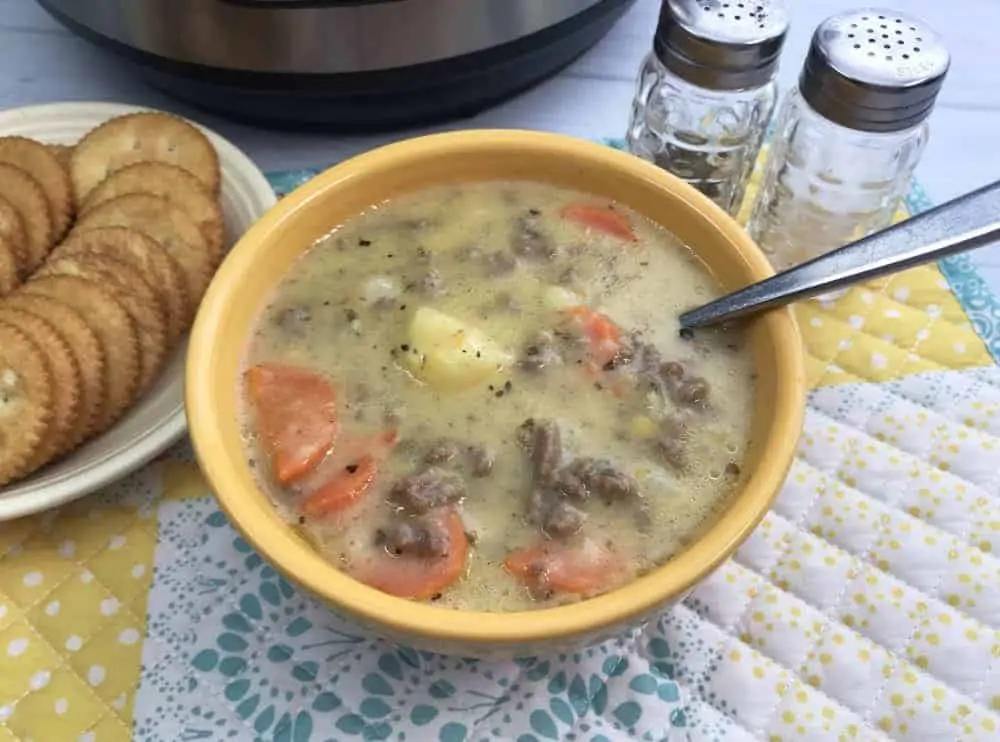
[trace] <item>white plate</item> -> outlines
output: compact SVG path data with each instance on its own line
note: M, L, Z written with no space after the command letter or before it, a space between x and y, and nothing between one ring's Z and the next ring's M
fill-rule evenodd
M185 342L177 349L152 388L110 429L64 459L11 486L0 488L0 521L23 516L54 507L90 493L144 465L179 439L186 429L183 401L183 378ZM277 199L263 174L246 155L221 136L199 125L215 146L220 159L222 181L221 202L226 224L227 246L231 246ZM55 144L73 144L95 126L114 116L147 109L110 103L59 103L0 111L0 136L20 135Z

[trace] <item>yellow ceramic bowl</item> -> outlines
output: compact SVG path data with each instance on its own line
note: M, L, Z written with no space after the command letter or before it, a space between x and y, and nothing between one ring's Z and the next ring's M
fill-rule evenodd
M204 298L191 335L186 369L186 400L189 425L200 466L230 519L260 554L292 580L324 599L337 611L387 637L421 649L483 657L533 654L595 641L635 625L681 597L725 560L761 520L782 484L793 457L804 411L803 357L797 328L790 310L773 311L755 320L751 334L759 374L752 445L745 471L752 472L745 486L722 516L690 548L660 568L608 594L573 605L529 612L495 614L464 612L405 601L358 583L320 557L300 535L280 518L255 481L244 454L236 416L240 401L240 363L258 308L299 255L334 227L375 203L425 187L490 179L523 179L550 183L618 201L659 223L693 248L726 288L733 289L772 274L768 262L738 225L699 193L650 164L605 146L556 135L515 131L469 131L418 138L384 147L331 168L283 199L245 234L222 265Z

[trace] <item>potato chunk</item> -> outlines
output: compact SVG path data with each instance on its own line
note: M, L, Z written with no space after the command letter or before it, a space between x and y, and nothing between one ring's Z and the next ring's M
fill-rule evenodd
M415 312L409 327L409 335L412 352L406 356L407 362L413 372L428 383L443 389L460 391L502 376L504 372L513 361L513 354L479 329L452 316L428 307L421 307Z

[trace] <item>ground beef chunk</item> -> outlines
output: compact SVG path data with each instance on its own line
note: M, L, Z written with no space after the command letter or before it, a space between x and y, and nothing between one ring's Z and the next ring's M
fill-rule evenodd
M623 338L615 355L604 364L603 371L611 371L622 366L629 365L634 361L635 355L635 351L629 340Z
M519 441L530 453L532 459L533 473L536 482L542 485L548 485L553 483L560 464L562 454L560 429L557 424L550 420L542 420L528 419L520 427L518 433Z
M566 495L575 499L585 499L591 495L599 498L608 503L625 501L638 496L638 483L630 475L617 469L608 461L594 458L585 457L576 459L560 473L559 486Z
M528 419L518 430L519 441L531 456L534 480L528 501L528 514L530 521L540 526L545 533L554 538L562 538L578 532L588 516L577 506L593 497L608 503L636 500L639 495L638 483L629 475L617 469L607 461L585 457L578 458L565 467L560 467L562 453L559 426L554 421Z
M671 396L674 400L678 404L690 407L702 407L707 403L709 395L709 386L707 381L700 377L690 377L682 380L678 383L671 387Z
M495 461L495 456L490 450L483 446L474 444L466 445L450 439L442 439L432 445L425 453L423 460L426 464L450 468L465 468L474 477L480 478L489 476L492 472Z
M673 418L668 418L661 426L661 434L655 443L656 450L665 463L677 470L682 470L687 466L686 439L686 429L682 422Z
M658 371L660 377L666 381L674 381L681 380L685 374L685 370L683 365L675 361L668 361L660 364Z
M529 341L522 351L518 364L520 368L529 371L537 371L550 366L561 364L564 360L558 348L555 336L548 332L540 332Z
M273 319L273 323L282 330L295 334L304 334L312 319L312 314L308 306L297 306L287 307L275 313Z
M409 556L425 558L442 557L447 556L451 546L449 533L439 520L433 519L398 520L376 531L376 543L385 547L387 551L398 556Z
M585 481L574 471L572 466L563 469L559 472L556 484L558 491L571 500L578 502L584 502L588 500L590 495L590 491Z
M633 361L637 369L641 372L647 374L654 374L659 368L662 362L662 357L658 349L654 346L641 340L638 335L633 335L630 340L633 351Z
M564 538L572 535L579 531L586 519L586 514L581 510L567 501L558 490L551 488L535 488L531 493L528 506L528 515L531 522L536 524L548 535L554 538Z
M560 429L554 421L528 419L518 430L519 441L531 456L534 482L528 500L528 516L530 521L539 526L549 537L560 538L570 536L581 528L587 515L572 504L558 486L559 468L562 455Z
M511 240L511 248L516 255L533 259L551 260L556 254L556 250L552 241L542 230L536 217L530 213L517 219L515 223Z
M405 477L394 484L390 490L390 499L410 512L420 514L425 513L434 508L453 503L464 497L466 493L465 482L459 474L436 467L432 467L420 473Z
M467 449L467 453L470 465L472 476L479 478L487 477L492 473L495 462L495 455L488 449L482 446L476 445L470 445Z
M684 407L695 408L704 407L708 401L710 390L708 382L702 377L691 375L683 363L676 361L663 361L659 351L653 346L633 337L633 362L639 370L664 396L668 397L676 404Z
M424 458L425 463L433 465L443 465L454 461L459 456L459 446L452 441L443 440L431 446Z
M662 459L666 463L676 470L683 470L686 466L687 462L686 451L682 441L668 435L664 435L655 442L657 452Z

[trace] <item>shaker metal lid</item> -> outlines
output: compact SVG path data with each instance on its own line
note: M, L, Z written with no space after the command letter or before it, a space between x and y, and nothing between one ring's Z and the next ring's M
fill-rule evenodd
M853 129L875 132L899 131L918 124L930 115L950 65L950 56L939 35L922 21L897 11L877 9L862 9L829 17L816 30L798 83L803 97L817 112L834 122Z
M663 0L654 42L654 50L661 62L678 77L700 87L721 90L732 90L758 87L768 82L775 73L788 26L787 12L784 0Z

